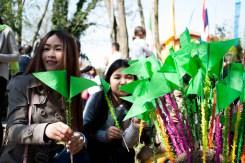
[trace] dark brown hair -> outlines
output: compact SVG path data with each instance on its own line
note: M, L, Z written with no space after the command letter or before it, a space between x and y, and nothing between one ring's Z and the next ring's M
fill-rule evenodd
M105 76L105 81L109 83L110 83L110 79L112 74L113 74L113 72L120 68L124 67L125 68L129 67L128 61L124 59L119 59L115 61L110 65L110 68L109 66L108 70Z
M145 28L141 26L137 26L134 31L134 37L137 36L141 38L144 38L146 34Z
M35 54L28 68L27 69L26 73L30 73L42 71L46 71L46 70L42 61L42 55L44 48L44 46L47 41L51 36L55 35L60 39L63 44L64 64L65 68L67 72L67 85L69 86L70 84L70 76L79 76L79 72L78 57L77 59L78 54L78 50L77 45L75 40L71 35L66 32L59 30L53 30L46 34L41 40L36 50L35 49ZM75 97L73 97L71 109L72 109L72 127L74 130L81 131L82 129L82 109L80 106L80 97L79 95ZM69 87L68 88L69 91Z

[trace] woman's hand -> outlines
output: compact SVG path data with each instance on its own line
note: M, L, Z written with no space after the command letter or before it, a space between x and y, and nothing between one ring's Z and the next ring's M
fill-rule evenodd
M55 122L57 123L52 123L47 125L45 132L45 135L50 139L58 141L62 141L66 142L70 140L72 138L73 132L71 128L67 125L65 123L59 122Z
M85 137L83 136L84 135L78 132L74 132L73 137L72 135L71 140L69 140L66 146L67 148L73 155L77 153L81 150L82 150L85 144Z
M108 128L107 131L107 138L110 142L111 141L114 139L118 139L122 138L122 133L124 132L120 129L114 126L112 126Z

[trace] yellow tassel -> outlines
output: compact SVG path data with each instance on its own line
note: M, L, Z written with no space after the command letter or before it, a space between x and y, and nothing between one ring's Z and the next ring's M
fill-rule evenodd
M158 113L156 116L157 120L158 121L154 121L156 128L160 136L160 138L165 145L166 150L168 155L169 160L173 163L174 163L174 154L172 152L171 145L170 145L168 136L166 132L165 131L165 127L162 121L160 116L159 115Z
M213 140L213 136L214 130L213 132L214 128L215 115L216 109L216 92L214 89L213 94L213 103L212 110L212 114L210 122L210 126L208 136L208 148L211 149L214 147Z
M235 127L235 131L233 141L231 156L231 162L234 163L235 163L235 161L236 155L235 155L237 143L238 133L238 127L241 117L241 105L239 105L238 108L237 113L237 117Z
M140 140L142 133L144 125L142 124L144 123L141 119L140 123L139 132L139 143L140 145Z
M203 102L201 105L201 115L202 123L201 121L202 136L203 153L202 159L203 157L203 163L206 163L206 153L208 145L207 136L207 125L205 117L206 116L205 113L205 108Z

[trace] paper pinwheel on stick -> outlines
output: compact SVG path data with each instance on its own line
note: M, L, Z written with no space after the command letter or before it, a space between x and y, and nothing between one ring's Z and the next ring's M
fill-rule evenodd
M167 82L165 76L161 73L157 71L160 69L160 64L158 60L153 56L152 56L148 58L143 58L131 64L130 67L126 68L122 73L136 75L138 79L138 80L123 86L120 89L132 95L128 97L121 97L124 99L130 102L134 102L131 108L125 118L125 120L133 117L140 116L144 113L148 114L149 116L149 112L154 111L155 106L155 99L168 93L172 91L171 90L167 84ZM150 117L145 117L144 121L149 121ZM158 88L155 87L157 84Z
M228 75L222 80L218 82L216 87L217 91L217 114L224 111L227 112L227 107L237 99L239 99L240 103L244 105L244 73L245 75L244 67L242 64L238 63L233 63L228 66ZM241 109L239 105L238 104L235 129L231 154L231 161L234 162L235 158L235 152L238 151L238 155L237 159L239 159L241 155L242 142L240 141L243 139L244 131L244 123L245 119L244 115L245 113L244 108L242 111ZM228 127L227 123L226 122L224 128L223 143L224 143L223 148L223 153L224 159L228 159L228 149L229 151L228 142ZM229 121L229 114L225 115L225 122ZM242 130L237 130L240 128Z
M187 88L186 95L190 94L194 94L199 96L201 100L201 107L202 121L201 119L203 154L205 159L205 152L207 149L207 122L205 117L207 116L209 110L208 105L209 95L212 88L210 79L216 79L216 80L220 79L223 65L223 58L226 53L233 45L237 45L239 39L230 40L226 41L208 42L210 43L204 42L198 44L193 42L191 42L189 32L187 29L181 36L180 39L181 48L176 52L171 52L169 57L174 61L175 67L176 72L182 77L184 74L188 74L191 78ZM166 67L170 65L164 65L169 63L169 61L163 65L161 71L166 72ZM184 93L183 90L182 88L182 93Z
M90 80L78 77L71 76L70 79L70 84L68 87L67 75L66 70L59 70L57 71L50 71L33 73L33 76L49 87L57 92L63 96L66 102L66 120L68 125L71 126L72 117L71 116L71 99L82 91L92 86L98 85L96 83ZM71 156L71 160L73 163L72 154Z
M179 123L182 123L181 117L185 118L184 116L179 116L180 112L177 107L174 100L170 98L169 93L176 89L182 91L183 98L189 96L187 95L193 94L200 99L201 120L202 134L202 138L203 160L205 161L206 158L207 144L208 119L205 119L211 114L207 114L211 109L209 103L213 99L212 97L214 86L210 82L216 82L221 79L223 67L223 58L231 46L237 45L238 41L237 39L224 41L195 43L191 42L188 30L187 30L180 36L181 49L175 52L173 49L170 49L170 54L163 65L151 58L143 59L132 63L124 72L125 73L136 75L139 79L120 88L124 91L132 94L132 96L122 98L133 103L132 107L125 118L138 117L147 121L151 121L155 116L150 116L157 110L157 115L163 111L164 113L161 118L167 130L177 155L183 152L187 152L192 149L191 140L188 140L189 145L184 137L189 136L189 132L188 115L183 124L181 129L186 129L187 133L177 129L174 129L172 117L164 107L160 110L156 109L159 105L159 100L164 103L161 96L165 96L165 101L169 101L173 109L172 111L176 113ZM186 74L190 77L189 83L185 89L183 78ZM175 134L175 138L170 136ZM214 121L214 117L213 119L210 121Z
M97 85L95 82L90 80L79 77L71 76L70 79L70 86L67 85L67 81L66 72L65 70L60 70L56 71L52 71L42 72L33 73L34 77L35 77L43 83L49 87L56 91L64 97L66 101L70 101L72 98L73 97L81 92L86 89L93 86Z
M127 92L133 95L129 97L122 98L134 103L125 118L126 119L133 117L137 117L146 121L153 122L157 130L157 131L161 138L163 143L167 147L169 157L173 162L173 157L171 145L167 142L168 138L167 137L166 130L170 133L169 136L172 141L174 146L177 153L180 154L187 150L188 146L184 140L183 139L183 132L178 130L175 126L173 118L169 113L169 111L167 115L163 114L163 113L159 106L160 106L161 104L166 113L168 110L165 103L161 99L165 98L164 96L173 91L173 87L175 87L177 82L169 82L163 73L159 72L161 64L153 55L152 57L145 59L140 60L131 64L129 68L125 69L123 72L127 74L132 74L137 76L139 80L133 82L129 84L122 86L121 89L126 92ZM174 111L179 120L180 119L177 108ZM169 119L170 123L163 120ZM145 70L137 71L145 67ZM185 128L178 127L183 130Z

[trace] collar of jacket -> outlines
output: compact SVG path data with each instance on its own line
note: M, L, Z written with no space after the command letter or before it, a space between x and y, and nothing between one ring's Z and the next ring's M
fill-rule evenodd
M42 85L42 83L31 74L30 77L31 75L31 81L28 87L29 88L33 88L38 87Z
M33 96L32 99L32 104L41 104L45 103L45 102L47 98L47 96L48 95L44 94L44 90L42 88L40 91L41 94L35 94L35 93L31 96ZM33 90L33 88L39 87L43 84L32 75L30 75L31 77L31 81L28 87L29 90Z

